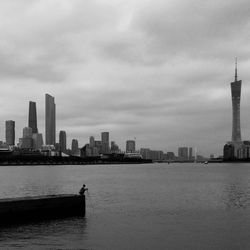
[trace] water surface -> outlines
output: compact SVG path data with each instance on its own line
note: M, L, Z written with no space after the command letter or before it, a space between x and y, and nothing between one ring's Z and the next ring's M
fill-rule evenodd
M0 198L38 195L68 193L77 193L84 182L90 190L87 195L87 211L86 218L72 218L0 228L0 248L15 249L111 249L250 249L250 164L175 164L112 165L70 166L10 166L0 167Z

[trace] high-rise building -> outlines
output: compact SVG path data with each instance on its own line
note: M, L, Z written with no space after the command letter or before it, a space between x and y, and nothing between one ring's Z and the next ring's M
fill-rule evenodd
M93 136L90 136L89 140L89 144L90 148L94 148L95 146L95 140Z
M66 132L64 131L60 131L59 134L59 139L60 151L66 153L67 146L66 141Z
M41 133L33 133L32 137L33 139L33 149L36 150L40 150L42 148L43 144L43 138Z
M106 154L109 153L109 132L103 132L101 133L102 147L102 153Z
M46 143L46 145L55 145L56 133L56 106L54 101L54 97L48 94L46 94L45 99L45 133L46 139L45 137Z
M179 147L178 150L178 156L179 160L188 160L188 147Z
M192 147L189 147L189 157L188 155L189 160L192 160L193 158L193 151Z
M79 150L78 141L77 139L72 139L71 150L71 154L74 155L78 155L79 154Z
M9 120L5 122L5 130L6 140L6 144L9 146L15 145L15 121Z
M25 149L29 149L30 151L33 147L32 129L33 128L27 127L25 127L23 130L23 137L19 139L19 144L20 148Z
M135 145L135 141L133 140L127 140L126 143L126 152L129 153L134 153L135 151L136 146Z
M240 105L241 91L241 87L242 81L237 79L237 60L236 58L235 69L235 77L234 82L231 82L231 87L232 105L232 143L240 143L241 141L241 136L240 117Z
M115 141L111 141L111 150L110 148L111 153L120 153L120 151L119 147L116 143Z
M28 127L24 127L26 128L23 128L23 138L32 138L32 128Z
M32 133L38 133L37 124L37 118L36 107L36 103L31 101L29 103L29 114L28 123L28 127L32 128Z

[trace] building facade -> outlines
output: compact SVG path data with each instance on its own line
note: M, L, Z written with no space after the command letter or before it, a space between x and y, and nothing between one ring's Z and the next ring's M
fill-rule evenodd
M59 143L60 151L64 153L66 153L67 148L66 139L66 132L64 131L60 131L59 134Z
M78 140L76 139L72 139L71 150L71 154L74 155L79 155L79 151Z
M126 152L129 153L134 153L136 150L136 144L134 140L127 140L126 143Z
M36 107L36 103L31 101L29 103L29 114L28 123L28 127L32 128L32 133L38 133L37 124L37 118Z
M109 132L102 132L101 135L102 146L102 150L101 150L103 154L108 154L110 152L109 143Z
M185 161L188 160L188 147L179 147L178 150L178 159L181 160Z
M46 94L45 97L45 139L46 145L55 145L56 137L56 107L54 99L55 98L48 94Z
M8 119L5 123L5 131L6 143L8 146L12 146L15 145L15 121L9 120Z

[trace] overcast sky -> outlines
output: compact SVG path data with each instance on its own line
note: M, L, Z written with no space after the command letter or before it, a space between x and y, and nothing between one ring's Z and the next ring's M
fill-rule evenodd
M70 147L72 138L78 138L80 146L86 144L91 134L98 140L102 131L110 131L110 140L115 140L123 150L126 140L136 138L137 148L144 147L166 151L177 151L177 146L188 146L197 147L199 153L206 155L213 153L220 156L224 143L231 140L232 117L230 83L234 78L234 57L238 56L238 67L239 77L242 81L241 117L242 139L246 140L250 139L250 22L250 4L249 0L123 0L0 0L0 79L1 85L0 134L1 140L5 140L5 120L16 120L16 138L21 137L23 127L27 126L29 100L37 102L38 128L44 135L45 119L45 92L55 97L57 126L57 139L59 130L65 130L67 134L67 142Z

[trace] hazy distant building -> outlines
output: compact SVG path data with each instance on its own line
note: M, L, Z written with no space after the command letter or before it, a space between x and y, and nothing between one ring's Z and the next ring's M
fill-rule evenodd
M9 120L5 122L5 132L6 140L6 144L9 146L15 145L15 121Z
M19 147L23 149L33 149L33 143L32 132L32 128L28 127L24 127L26 128L23 128L23 136L20 140L19 138Z
M92 151L89 145L90 144L85 144L85 146L80 149L80 156L84 158L85 157L91 157L92 155Z
M111 153L120 153L120 151L119 146L114 142L116 141L111 141L111 150L110 148Z
M188 147L179 147L178 150L178 159L180 160L184 160L184 161L188 160Z
M66 153L67 146L66 141L66 132L64 131L60 131L59 134L59 139L60 151Z
M77 139L72 139L71 150L71 154L74 155L78 155L79 154L79 150L78 141Z
M33 149L36 150L41 150L43 145L43 138L41 133L33 133L32 137L33 141Z
M102 149L102 153L104 154L108 154L110 150L109 149L109 132L103 132L101 133Z
M36 107L36 103L31 101L29 103L29 114L28 123L28 127L32 128L32 133L38 133L37 124L37 118Z
M96 146L93 148L96 148L95 153L97 152L97 155L101 153L102 149L102 141L98 140L95 140L94 145Z
M23 138L32 138L32 128L28 127L24 127L26 128L23 128Z
M46 94L45 97L45 132L46 140L45 138L46 144L47 145L55 145L56 131L56 107L54 99L55 98L48 94Z
M90 136L89 141L89 145L92 149L93 148L95 147L95 140L94 136Z
M148 148L141 148L140 151L141 156L142 154L143 159L151 159L151 150Z
M135 142L134 140L127 140L126 143L126 152L129 153L127 152L134 153L135 151L135 147L136 149Z
M188 159L191 160L193 160L193 148L191 147L189 147Z
M174 152L167 152L166 156L167 154L167 160L175 160L175 156Z

